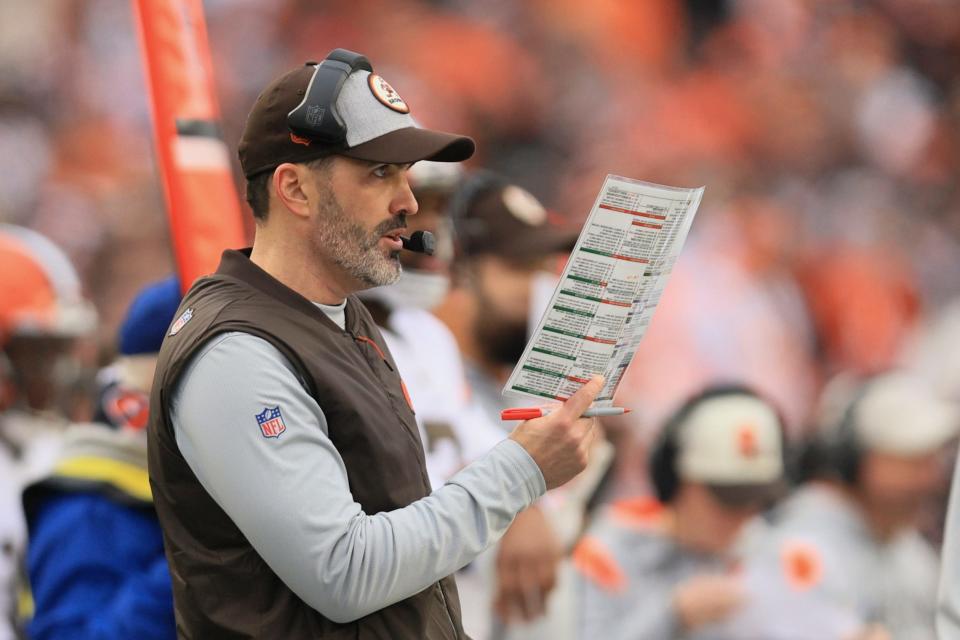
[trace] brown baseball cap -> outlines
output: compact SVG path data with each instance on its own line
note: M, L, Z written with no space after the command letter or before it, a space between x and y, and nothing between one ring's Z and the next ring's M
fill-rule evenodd
M578 230L567 223L558 215L549 211L528 191L495 174L482 173L467 180L450 202L459 251L465 257L492 254L514 259L541 258L552 254L570 252L576 244Z
M353 71L344 81L336 101L336 106L346 130L346 141L335 145L295 134L288 125L288 114L302 102L314 72L314 63L307 64L287 72L272 82L258 97L247 119L238 148L239 158L244 175L248 178L286 162L304 162L330 155L342 155L368 161L401 164L425 160L456 162L468 159L474 152L475 144L472 138L418 127L402 97L380 76L364 69Z

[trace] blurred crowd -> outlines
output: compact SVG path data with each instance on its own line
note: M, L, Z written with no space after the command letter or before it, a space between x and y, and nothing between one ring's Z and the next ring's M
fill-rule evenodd
M522 515L498 547L460 574L461 594L474 637L560 637L579 627L584 637L739 637L932 637L937 547L941 541L960 392L960 60L960 6L949 0L598 0L340 2L206 0L206 14L226 141L233 148L255 94L276 74L339 46L365 53L427 126L474 136L479 150L462 175L424 166L411 173L422 211L410 223L436 232L440 246L435 259L405 257L408 273L395 288L364 296L387 336L421 419L432 480L440 482L507 433L496 416L504 403L498 390L524 344L534 292L570 245L606 174L707 190L687 245L617 398L634 412L605 424L607 437L585 475ZM24 485L40 504L77 483L58 484L74 458L127 456L136 438L145 375L135 356L154 353L178 303L177 295L140 294L163 302L159 338L131 308L137 290L174 272L131 4L112 0L32 0L0 3L0 258L0 303L0 382L5 516L18 511ZM3 522L4 580L24 586L30 575L36 612L69 591L36 582L51 558L25 543L41 520L71 531L70 512L31 504L27 522ZM111 476L94 482L111 500L98 524L139 532L151 526L135 481ZM164 607L157 546L143 542L136 593L158 594L152 604L134 598L116 612ZM695 434L704 420L740 439L727 472L693 460L700 445L719 458L724 445ZM773 629L753 636L781 606L828 625L812 636ZM87 609L80 604L30 627L36 638L68 637ZM523 228L540 206L558 242L516 254L515 238L543 236L543 228ZM26 296L49 312L20 327L3 312ZM111 423L110 445L72 430L65 447L66 424ZM779 484L781 491L729 495L712 491L716 484ZM4 594L0 606L30 612L30 597ZM652 459L669 468L676 486L665 493ZM764 591L788 604L742 605ZM163 637L165 618L155 636L140 628L115 637ZM707 541L688 533L700 529L731 532ZM634 619L633 602L661 600ZM676 442L664 444L664 423L674 424ZM762 519L753 518L776 500L783 505ZM756 425L755 435L739 436L743 420ZM103 404L125 409L110 419ZM474 234L471 219L491 221ZM122 464L140 465L136 450Z

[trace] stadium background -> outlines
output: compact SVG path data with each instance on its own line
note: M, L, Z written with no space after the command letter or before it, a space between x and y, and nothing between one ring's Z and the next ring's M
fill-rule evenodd
M960 6L947 0L720 0L419 2L211 0L204 2L225 139L232 150L255 92L280 70L323 56L336 45L364 52L401 93L424 125L474 135L480 152L470 164L507 172L556 211L578 220L584 217L606 172L682 186L708 185L692 238L624 390L625 401L643 408L636 424L641 431L702 381L722 376L751 378L783 405L795 433L808 428L821 384L838 370L867 374L908 358L942 370L942 363L923 355L945 339L927 328L956 297L960 273L960 135ZM97 335L79 347L90 368L109 359L123 309L138 286L173 269L154 151L143 69L130 3L113 0L13 0L0 6L0 220L36 228L66 249L102 317ZM932 374L945 394L960 398L960 381L939 369Z

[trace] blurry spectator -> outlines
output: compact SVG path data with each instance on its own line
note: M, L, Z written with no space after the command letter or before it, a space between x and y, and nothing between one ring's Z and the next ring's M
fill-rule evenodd
M11 640L16 637L16 630L22 617L28 615L30 611L20 611L18 600L21 587L20 569L26 534L17 494L21 481L16 464L19 449L16 444L10 441L2 430L3 423L2 414L11 398L11 368L5 355L0 350L0 640Z
M0 240L4 249L4 295L9 304L0 309L0 334L5 336L5 349L13 367L14 382L18 389L16 406L26 413L65 411L68 407L67 386L75 372L69 366L70 351L76 345L76 339L90 333L96 325L97 315L93 307L83 296L78 275L70 261L61 249L44 236L32 230L14 225L0 224Z
M960 402L960 298L951 301L936 313L929 315L926 323L918 329L902 354L903 366L916 372L931 384L932 389L941 396L955 402Z
M488 172L476 172L464 181L452 198L450 208L458 254L455 265L451 290L434 312L451 330L463 354L471 389L491 420L498 423L501 409L506 406L499 390L526 347L534 280L537 273L554 273L558 258L566 257L576 241L576 230L558 224L557 217L528 192L505 178Z
M734 546L745 524L778 497L784 487L783 424L773 407L743 386L713 386L687 401L666 423L650 456L650 475L657 499L645 497L615 501L579 543L574 553L574 564L580 575L581 588L578 606L580 639L631 640L726 637L718 632L718 625L733 615L745 601L744 586L734 571L736 564Z
M960 301L953 300L920 334L907 356L908 363L923 373L940 393L954 401L960 401L960 361L956 351L960 342ZM955 466L949 496L949 504L944 517L942 559L937 608L937 631L940 638L949 639L960 637L960 522L960 466Z
M458 428L463 440L476 437L478 432L495 439L505 437L512 424L500 422L500 411L509 406L499 391L526 346L534 282L539 274L553 272L558 257L573 248L575 231L563 226L532 195L500 175L478 171L461 182L449 205L457 251L450 291L433 311L455 340L462 359L461 376L467 390L463 426ZM578 535L586 496L575 488L593 482L610 460L596 451L587 473L566 486L551 492L537 504L520 513L499 544L475 562L474 573L458 580L466 609L475 608L478 627L466 629L478 638L488 637L484 628L494 616L495 637L563 637L570 627L561 619L567 612L564 580L560 577L561 559ZM553 592L558 579L562 586ZM597 451L605 451L605 443Z
M226 140L236 140L253 97L275 71L339 45L380 58L409 61L388 70L407 87L406 100L432 123L474 134L488 166L529 187L547 205L580 215L588 210L604 175L610 172L670 184L707 185L706 197L687 248L625 384L623 396L636 401L636 429L656 423L676 402L717 375L747 381L782 407L791 434L800 435L821 382L840 369L874 373L894 361L905 334L958 293L960 146L960 4L941 0L812 1L798 0L649 0L645 2L496 1L310 3L302 0L204 0ZM102 316L98 338L110 343L136 284L170 270L171 259L161 193L150 147L147 96L139 62L131 4L109 0L0 2L0 221L20 223L39 230L65 249ZM450 375L410 389L419 410L432 404L430 394L460 399L465 388L453 362ZM432 420L438 462L453 469L461 458L442 420ZM626 464L615 491L631 494L642 479L640 457L617 448ZM71 350L71 344L24 338L13 356ZM757 268L751 233L772 231L768 254L778 263ZM59 389L77 387L76 359L54 358ZM23 433L24 419L36 413L19 411L5 417L9 433ZM742 216L743 194L765 194L755 214ZM936 367L951 367L939 346L929 354Z
M618 390L618 402L635 410L623 420L634 423L634 434L618 445L616 494L633 495L649 490L642 470L653 431L682 400L716 380L739 380L771 400L783 413L788 436L799 436L816 393L817 375L813 354L814 334L803 295L791 271L799 248L787 240L797 236L797 223L793 214L768 195L734 197L720 207L706 205L694 223L689 241L683 250L650 325Z
M0 224L0 510L0 639L14 638L12 622L18 607L15 599L18 571L25 544L25 528L18 496L25 483L43 473L53 464L66 422L60 404L75 373L75 363L70 355L77 338L90 332L96 324L96 314L82 296L76 272L62 251L41 235L21 227Z
M380 328L408 390L422 437L427 471L434 489L441 486L458 471L498 443L505 435L499 424L494 424L472 399L459 346L448 328L430 311L442 303L450 289L454 255L453 229L449 214L450 199L463 179L461 166L453 163L419 162L408 171L408 179L419 206L418 214L407 219L408 232L422 230L434 233L436 247L433 256L406 251L400 254L403 271L397 283L364 291L359 294ZM487 638L490 630L490 594L477 571L476 562L457 573L457 579L464 629L476 640Z
M400 256L403 271L398 282L392 285L370 289L359 294L380 328L409 391L423 439L427 470L434 488L439 487L470 461L485 453L506 435L499 424L492 424L471 399L459 348L449 329L430 311L443 302L450 288L454 254L453 227L448 214L450 199L462 179L462 168L456 163L418 162L409 170L408 178L419 206L418 214L407 219L408 232L427 231L433 234L436 246L433 255L404 251Z
M53 472L25 489L23 500L29 533L27 565L36 611L28 629L35 640L129 640L171 640L176 637L170 577L164 553L160 527L153 510L146 464L148 402L157 353L181 299L179 281L173 276L144 288L132 303L119 335L119 357L114 365L102 371L96 423L71 425L67 430L62 451Z
M823 428L803 456L801 472L809 479L778 511L772 531L756 553L772 566L783 565L794 594L811 594L863 622L884 626L894 638L916 640L934 637L934 614L938 568L937 553L916 529L920 515L936 493L945 472L944 450L960 429L960 413L955 406L937 398L922 381L903 372L892 372L867 380L851 392L841 379L829 386L823 404Z
M863 376L877 373L893 366L918 316L919 302L909 271L893 250L885 252L872 248L859 248L834 244L821 246L799 268L800 282L808 298L811 315L816 326L822 369L826 374L847 371Z
M674 405L714 380L732 379L744 381L783 408L788 428L804 423L814 394L813 337L805 303L791 270L797 249L789 245L798 230L792 214L770 197L737 197L719 208L707 208L694 223L691 240L684 249L648 331L621 386L621 397L651 424L661 423Z

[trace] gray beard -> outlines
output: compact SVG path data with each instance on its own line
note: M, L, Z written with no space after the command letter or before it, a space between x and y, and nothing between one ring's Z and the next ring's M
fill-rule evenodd
M378 246L380 238L389 231L405 226L405 216L401 215L383 222L370 232L348 218L331 190L327 190L327 197L320 203L318 221L319 227L316 237L317 249L350 276L368 287L374 287L392 284L399 279L401 272L398 250L392 252L385 257Z

